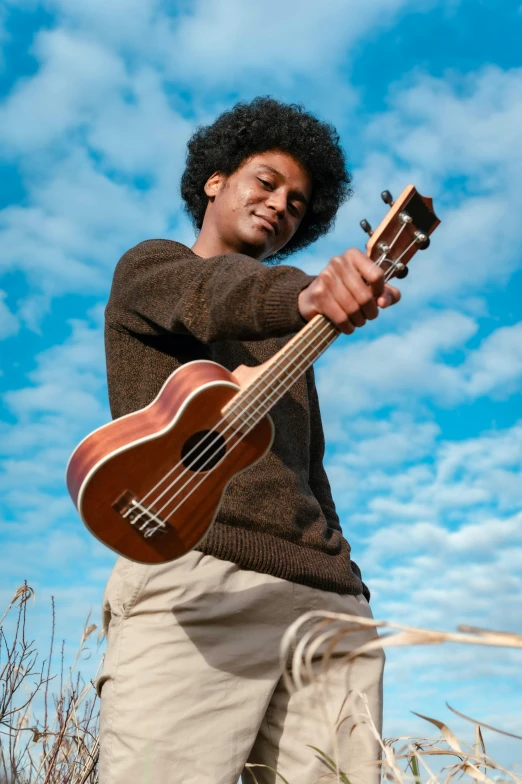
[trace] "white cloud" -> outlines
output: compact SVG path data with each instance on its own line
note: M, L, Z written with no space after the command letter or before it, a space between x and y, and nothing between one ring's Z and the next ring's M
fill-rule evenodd
M70 292L87 293L107 292L110 284L110 272L125 249L148 236L161 236L166 234L167 221L171 211L169 201L178 207L179 201L165 190L163 198L156 192L146 192L135 188L129 183L117 182L102 172L83 151L77 150L60 163L55 164L52 178L41 182L36 181L32 187L32 207L11 206L0 212L0 224L3 248L3 269L20 269L25 272L39 303L45 307L51 297ZM37 307L36 314L42 311Z
M7 31L6 24L7 13L5 9L1 7L0 12L0 68L5 68L5 59L3 49L4 44L8 41L10 37Z
M31 386L5 393L5 399L8 406L20 421L26 421L35 414L44 413L58 414L80 423L99 416L102 411L99 396L104 384L104 361L102 331L100 323L102 312L100 308L92 313L97 322L93 325L80 320L71 322L72 333L65 343L53 346L36 357L37 368L29 374Z
M324 418L329 433L334 432L333 421L338 423L340 418L361 412L377 411L389 407L419 406L421 400L431 400L444 406L470 401L487 394L505 398L514 391L522 376L521 344L522 323L496 329L473 350L466 349L466 344L479 328L477 322L464 314L448 311L428 315L404 332L383 334L372 340L341 338L342 343L325 354L318 369L318 380L324 411ZM456 352L464 353L458 362L450 356ZM388 319L393 315L387 312L383 318Z
M95 47L68 30L42 34L45 45L39 44L44 64L34 77L17 88L0 109L3 127L0 131L0 142L26 154L19 166L28 188L27 204L7 207L0 214L0 233L3 251L0 266L5 270L24 270L32 290L20 307L20 315L31 328L37 328L42 315L49 309L52 298L66 292L94 293L108 290L111 269L124 250L148 236L166 236L171 222L178 224L180 240L188 235L186 221L180 219L179 181L190 124L171 108L159 74L149 69L137 70L131 83L124 75L123 65L112 54L100 59ZM146 187L137 187L136 177L142 178ZM84 60L99 62L84 69ZM63 78L67 80L67 90L62 89ZM26 135L17 132L22 125Z
M390 26L402 12L425 12L436 4L434 0L377 0L369 6L360 0L330 0L320 5L309 0L304 0L298 6L291 0L260 6L233 0L215 3L210 0L199 0L191 4L181 3L175 8L157 0L117 0L108 4L100 0L72 4L66 0L46 0L45 5L56 14L65 29L85 34L126 58L147 60L179 82L190 82L191 89L197 79L199 89L218 83L243 84L255 74L259 77L258 87L269 80L272 84L293 85L300 74L319 83L328 91L327 74L332 74L351 56L353 46L377 27Z
M503 70L496 66L487 66L478 71L464 76L449 72L443 80L423 75L410 86L395 85L391 90L392 111L383 118L375 118L372 133L377 140L385 121L388 133L388 144L403 160L427 170L433 177L445 177L465 173L478 185L492 187L498 182L505 185L510 165L518 166L520 161L518 154L522 122L522 100L521 95L522 69Z
M105 381L103 347L102 309L92 310L89 320L78 319L70 323L70 334L63 344L53 346L35 357L36 369L29 374L27 387L5 393L3 401L17 420L15 424L0 425L1 454L0 473L3 590L0 599L9 600L11 594L25 578L37 592L37 607L31 621L31 635L38 637L40 646L47 645L49 622L43 607L48 607L50 593L57 599L57 639L67 638L66 656L72 655L89 610L94 610L94 622L99 624L99 609L103 584L116 557L92 537L83 526L66 491L65 484L65 466L74 447L84 435L110 418L105 398Z
M4 300L7 295L4 291L0 290L0 340L1 340L16 334L19 328L19 322L17 317L13 314L5 303Z
M384 525L369 537L367 545L372 558L378 561L382 558L389 559L400 554L403 558L408 555L421 553L442 558L467 556L488 556L497 548L503 548L510 544L515 547L522 546L522 515L516 515L508 520L490 519L474 524L466 524L454 532L431 522L398 523L388 526ZM479 494L474 500L475 505L485 499Z
M360 550L354 556L362 568L372 591L372 606L374 615L411 626L454 630L461 624L502 631L522 632L518 599L522 589L521 560L521 513L505 518L493 517L480 523L465 524L455 530L447 529L441 517L437 523L403 522L394 524L383 514L380 529L368 539L366 551ZM413 732L416 721L405 716L404 707L448 721L452 727L459 722L442 716L446 699L455 707L486 722L514 732L519 724L517 708L509 695L517 695L522 687L519 651L468 646L430 646L425 648L411 648L388 652L386 677L386 725L388 734Z
M148 45L153 46L154 40L161 32L160 26L169 18L165 12L165 5L158 0L113 0L109 3L99 0L90 0L81 4L71 3L67 0L46 0L45 4L56 13L66 26L86 31L94 37L117 48L125 49L130 46L135 50Z
M443 221L435 233L429 250L417 254L411 263L409 279L400 284L405 295L394 319L412 318L420 306L443 304L473 315L481 305L476 298L503 290L512 272L521 266L522 245L518 223L513 219L519 199L518 183L522 175L519 151L522 146L522 69L503 70L490 66L464 76L452 71L437 79L417 71L390 87L389 109L372 118L361 134L362 157L355 161L354 198L340 210L334 233L304 257L304 263L309 272L318 273L330 256L352 245L362 246L363 237L357 223L365 216L375 228L385 213L378 194L387 187L396 197L408 182L414 183L422 194L433 196L435 211ZM344 133L347 150L351 145L351 134Z
M522 424L459 441L443 440L438 427L423 416L417 420L402 411L383 421L367 417L355 418L329 454L327 469L345 532L352 545L352 557L357 561L372 592L372 609L375 616L411 626L455 630L459 624L521 632L519 601L522 584L521 560L522 556ZM519 651L452 645L388 650L385 684L385 734L427 734L423 723L406 714L405 707L443 720L465 737L467 729L445 712L445 701L482 720L515 732L520 725L516 706L509 695L517 694L522 687ZM403 442L413 438L412 453L409 457ZM499 749L507 758L517 758L511 749Z
M383 407L403 403L406 398L417 398L424 393L435 395L447 400L455 395L455 388L461 387L457 371L438 359L445 350L450 350L465 343L476 331L476 326L470 318L457 313L450 313L428 317L421 325L417 324L402 335L385 334L371 341L359 340L350 344L349 338L341 338L345 345L331 349L325 356L318 371L318 384L327 423L330 415L337 417L340 410L347 416L360 411L377 411ZM385 318L392 316L386 312Z
M522 422L504 430L487 432L464 440L450 441L422 411L417 419L403 410L384 420L367 417L353 418L329 455L326 467L346 536L352 544L352 557L357 561L372 592L372 609L375 616L412 626L453 630L461 624L501 630L522 631L519 604L522 581L521 562L522 554ZM386 678L385 725L387 734L426 733L421 723L406 715L403 707L436 716L463 730L462 726L444 714L446 700L465 712L513 732L518 725L517 710L502 690L508 681L511 695L521 688L520 652L462 646L433 646L388 651ZM412 438L412 455L403 445ZM500 704L504 712L499 722Z
M485 339L478 350L470 355L466 370L468 377L467 385L469 395L478 396L490 393L506 396L514 391L518 386L522 373L522 322L509 327L501 327L496 330Z
M92 313L94 323L78 320L71 323L72 333L64 344L53 346L36 357L36 369L29 374L29 386L4 393L4 402L16 420L16 424L4 424L1 428L3 459L0 464L2 471L0 482L3 502L15 517L17 526L25 524L39 528L44 524L62 524L75 516L72 504L65 493L64 477L67 460L75 445L86 433L110 418L105 398L105 380L102 331L100 322L101 312Z
M520 557L522 550L522 483L522 422L505 430L488 432L462 441L441 441L436 428L426 429L422 452L410 467L399 459L395 465L388 461L381 469L377 422L376 434L366 431L367 419L358 428L356 419L352 441L344 444L328 459L327 470L347 536L352 543L354 558L362 568L374 597L374 610L379 616L400 620L407 606L409 624L447 628L462 623L514 630L520 628L518 601L522 584ZM383 429L385 448L391 429L411 431L413 423L396 418ZM358 455L367 455L366 440L372 447L374 460L358 459ZM493 596L503 597L500 603L491 600Z
M35 290L21 308L22 317L33 327L49 305L49 298L64 291L100 291L107 286L107 269L125 248L148 235L166 234L179 213L178 186L186 140L195 122L209 120L220 100L209 100L214 109L208 116L209 99L205 78L193 83L200 67L211 81L248 78L257 69L262 79L251 84L254 92L273 90L282 97L299 96L299 84L287 89L283 84L306 72L306 94L346 131L346 116L330 114L345 89L333 75L351 55L351 44L360 41L376 24L389 25L398 13L421 12L432 6L430 2L379 2L361 12L360 0L333 0L325 7L307 3L297 14L291 2L278 4L277 21L267 37L258 23L259 7L231 0L216 4L203 1L169 18L160 2L133 3L134 13L123 2L74 4L49 0L48 7L59 14L56 29L38 34L34 48L41 67L35 75L17 84L0 109L0 140L13 152L25 152L21 169L30 186L27 206L7 209L1 215L5 265L26 270ZM436 80L424 75L413 84L393 87L390 110L360 133L367 153L356 173L357 197L340 212L337 231L302 261L320 268L327 260L324 252L361 239L355 224L369 206L378 205L377 193L385 186L398 189L411 177L422 189L434 193L443 221L427 257L416 259L401 312L411 313L410 303L454 301L466 287L467 301L457 303L470 312L485 280L503 282L517 260L516 222L505 220L513 202L511 171L519 133L520 73L489 68L463 79ZM185 72L191 78L193 120L187 122L173 107L176 85L182 84ZM469 177L471 197L448 204L443 188L446 174ZM133 178L138 176L149 184L145 192L137 191ZM176 236L191 238L186 222L180 222ZM321 91L308 89L318 74L321 80ZM56 155L57 140L67 145ZM335 91L335 102L328 98L329 88Z
M421 422L414 420L412 416L405 412L396 412L387 419L377 419L369 417L363 417L345 422L345 429L337 427L330 427L326 435L330 446L338 444L340 449L344 449L343 462L346 466L369 466L373 468L408 464L424 457L430 452L435 438L440 430L435 423L427 421Z
M178 182L184 159L185 146L193 126L172 109L162 83L161 75L150 68L143 68L133 75L131 96L120 92L111 102L100 104L98 111L91 124L88 136L90 145L105 158L109 166L121 172L134 174L145 173L168 184L171 202L178 189ZM154 199L158 200L159 194L154 191Z
M0 108L0 144L16 152L39 148L59 137L64 137L70 129L91 121L97 106L110 99L114 89L125 85L126 81L121 61L109 51L91 40L58 28L50 31L43 31L38 34L34 48L35 55L41 62L41 67L34 76L19 82Z
M413 520L423 524L445 520L449 526L467 524L469 514L476 521L488 520L492 514L514 514L522 508L522 485L519 480L522 469L522 422L506 430L492 431L461 441L440 440L438 427L421 420L417 422L404 416L393 416L384 431L382 447L379 441L380 422L376 422L375 432L365 436L355 422L345 441L329 456L327 468L337 504L349 513L349 520L372 525L372 531L382 527L387 532L389 523ZM390 443L390 434L395 434L398 443L402 445L402 434L408 439L416 426L421 434L411 456L406 457L399 451L396 462L388 454L383 461L382 453Z
M411 296L417 298L466 294L483 287L486 281L499 285L505 284L508 275L519 263L522 246L517 225L511 218L518 196L517 184L521 174L519 149L522 143L522 68L504 71L497 67L489 66L463 77L453 72L438 80L424 74L416 77L414 83L393 86L390 97L391 110L374 120L369 130L368 145L385 156L390 156L399 169L411 171L418 186L435 196L435 208L444 221L434 236L427 263L413 275L408 287ZM462 187L447 187L447 180L462 179ZM386 140L382 140L382 127L386 127ZM414 260L415 269L424 259Z
M264 5L231 0L216 3L211 0L197 0L188 13L182 14L176 26L176 47L172 52L172 63L177 68L183 68L185 75L211 82L233 79L237 81L243 80L252 70L266 74L283 83L293 80L297 74L318 75L330 72L347 57L352 46L377 24L384 25L390 23L401 9L410 5L406 0L379 0L369 5L356 0L331 0L320 5L310 0L304 0L297 5L290 0Z

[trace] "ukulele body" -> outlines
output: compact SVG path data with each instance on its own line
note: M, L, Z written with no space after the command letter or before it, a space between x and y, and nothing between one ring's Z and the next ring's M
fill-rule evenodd
M205 536L215 519L223 495L231 479L261 459L271 447L275 427L267 414L248 432L248 424L230 415L223 417L223 409L241 389L236 376L219 364L203 359L183 365L170 375L154 401L145 408L117 419L88 435L75 449L68 464L66 478L69 492L85 525L99 540L121 555L140 563L162 563L178 558L196 546Z

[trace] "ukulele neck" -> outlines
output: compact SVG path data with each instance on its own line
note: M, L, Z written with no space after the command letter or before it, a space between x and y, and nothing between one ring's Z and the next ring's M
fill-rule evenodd
M255 373L225 407L223 414L229 422L245 432L255 426L299 378L341 333L325 316L316 315L278 352ZM389 212L374 232L367 220L361 221L361 227L371 236L366 245L367 254L371 261L384 271L384 282L394 277L404 278L408 271L407 264L419 249L426 249L430 244L429 236L440 222L434 212L431 198L421 196L413 185L408 185L395 202L388 190L381 194L383 201L390 206Z
M341 333L328 319L321 315L316 315L267 362L263 365L263 369L230 401L225 412L229 420L232 415L236 423L249 428L255 426L278 401L332 343Z

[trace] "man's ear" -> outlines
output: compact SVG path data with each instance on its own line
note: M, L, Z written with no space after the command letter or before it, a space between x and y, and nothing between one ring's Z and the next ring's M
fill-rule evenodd
M223 185L226 178L221 172L217 171L212 174L208 179L205 184L204 188L206 196L210 199L212 199L216 196Z

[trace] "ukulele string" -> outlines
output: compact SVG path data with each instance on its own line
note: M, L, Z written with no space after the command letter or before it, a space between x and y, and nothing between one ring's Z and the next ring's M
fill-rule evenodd
M196 485L184 496L174 509L167 513L169 516L173 515L180 507L204 481L218 465L222 462L222 458L219 463L209 469ZM192 480L195 477L190 477L185 484L172 495L155 514L159 517L165 510L176 498ZM290 383L286 385L286 390L290 388L298 376L302 374L302 369L314 353L312 350L308 355L294 371L291 375ZM227 457L241 442L247 436L257 423L254 421L248 428L236 441L226 453ZM323 337L324 348L328 346L329 336ZM252 414L256 414L264 408L264 405L260 405ZM279 391L281 387L285 387L285 382L282 382L274 391ZM236 434L232 434L224 443L229 443ZM268 399L275 393L273 391ZM293 378L296 371L297 375ZM213 457L211 456L206 462Z
M314 348L310 353L304 357L298 366L290 373L290 383L286 384L283 394L291 387L295 380L300 375L314 353ZM226 455L224 455L215 466L211 467L200 480L184 497L176 507L168 513L171 517L180 507L222 461ZM165 510L185 488L191 482L194 477L192 476L170 497L156 513L158 515L162 514ZM266 401L270 402L271 398L280 391L281 387L285 387L285 379L270 394L265 402L252 411L245 421L246 422L261 411L265 405ZM243 434L239 437L226 454L228 456L241 442L255 426L256 422L254 421ZM332 324L327 320L316 337L320 337L323 332ZM158 500L175 485L176 481L170 484L156 500ZM320 343L324 344L321 349L323 350L327 347L329 340L328 334ZM200 470L211 460L216 456L217 452L215 452L207 458ZM233 439L236 434L232 433L225 441L223 445L227 444ZM384 255L373 265L382 263ZM257 401L263 395L261 394L251 402ZM265 413L270 409L269 405L264 412Z
M391 262L391 266L386 272L384 277L384 281L387 282L393 275L396 270L397 266L401 261L404 256L408 253L415 244L417 244L417 240L415 238L405 249L396 260L388 260ZM395 241L395 239L390 248L392 247Z
M240 413L236 418L231 421L228 426L211 442L204 449L190 465L186 466L185 470L175 478L180 481L185 474L189 472L207 451L213 446L218 443L220 435L224 435L237 421L241 417ZM154 487L149 490L139 503L144 503L155 490L157 490L182 463L180 461L159 480ZM164 489L162 493L151 502L153 505L158 502L169 489L171 489L174 483L172 483ZM185 456L185 461L197 450L199 445L197 443ZM374 262L373 266L379 266L385 258L385 253ZM225 415L221 420L217 422L214 428L218 428L226 421L227 417ZM262 390L260 395L249 403L255 403L262 395ZM329 324L323 325L323 330L316 336L319 337L322 332ZM135 522L138 522L143 513L135 518ZM213 453L210 458L215 457L216 453Z
M233 421L229 423L228 427L213 440L198 456L195 461L182 472L152 503L156 503L175 485L177 480L180 480L213 445L218 442L219 438L230 429L241 416L240 413ZM389 260L391 265L389 269L385 274L385 282L392 278L398 264L406 253L416 244L416 240L413 240L396 260ZM394 238L387 251L381 255L381 257L374 262L373 266L380 266L388 253L399 238L406 226L404 223ZM193 477L189 477L187 481L161 508L158 512L159 515L190 482ZM157 484L142 500L144 500L182 463L180 462L163 477ZM241 442L255 425L254 422L244 434L241 438L238 439L228 454ZM186 497L190 495L212 471L216 467L221 463L224 456L213 468L208 471L202 479L196 486ZM256 409L252 411L245 421L247 422L253 416L263 409L263 404ZM197 470L202 470L203 467L219 453L216 451L209 456L203 465ZM275 391L277 393L284 384L284 380L267 398L269 402ZM224 446L229 443L236 433L232 433L224 442L221 446ZM326 323L316 337L320 336L328 326L331 326L331 321ZM256 402L263 395L263 389L261 392L250 404ZM294 383L294 373L292 373L290 385L288 385L287 390ZM218 427L227 417L223 417L214 427ZM197 449L196 445L186 457ZM180 504L170 513L172 514L179 508ZM305 364L313 352L305 358ZM299 375L303 366L302 362L299 371Z
M148 503L155 505L165 494L175 486L177 482L183 478L190 470L212 446L220 441L223 434L232 429L234 424L242 417L241 413L233 419L224 430L217 434L216 438L206 446L204 450L198 455L195 461L180 474L153 500ZM262 404L253 409L243 423L246 424L253 417L261 411L267 402L285 386L285 380L282 380L278 385L274 387L268 396ZM178 488L174 495L169 498L160 509L154 512L157 516L191 483L191 481L197 477L192 474L181 487ZM301 354L301 361L297 368L297 376L301 373L303 368L315 352L316 346L304 358ZM225 453L227 457L234 447L238 445L243 439L257 423L254 421L235 443L230 450ZM204 470L205 466L214 459L219 452L217 450L208 455L204 463L198 466L198 471ZM228 444L236 435L238 431L234 430L220 445L220 449ZM178 467L183 464L180 460L160 481L156 486L157 487ZM320 332L314 337L319 338L322 333L328 331L328 327L333 326L327 321L322 327ZM250 406L263 397L265 390L262 390L252 401L248 401ZM221 463L225 456L224 454L217 464L205 473L203 480ZM134 520L134 526L147 511L153 511L145 508ZM328 345L329 336L325 336L319 344L324 343L324 348ZM293 384L296 368L291 374L291 380L288 388ZM140 501L140 506L153 491L151 490ZM216 428L222 423L226 421L226 417L224 417L213 427ZM194 490L200 485L202 480L192 489ZM192 491L185 497L188 498Z
M393 239L388 249L388 251L392 249L400 237L402 233L406 228L407 223L403 223L401 227Z
M379 260L375 262L379 267L383 260L390 262L390 267L384 272L384 283L388 282L391 278L396 270L398 264L406 253L410 250L415 241L395 260L386 258L386 255L391 251L405 229L407 224L403 223L388 247Z
M214 467L209 469L196 485L183 498L174 509L169 512L169 516L172 516L222 461L225 456L225 454ZM395 261L392 261L392 266L385 275L385 281L389 280L403 256L415 245L416 241L414 240ZM190 477L185 484L174 493L164 504L155 515L160 515L175 499L190 482L195 477ZM307 364L314 351L313 349L291 374L290 382L287 386L285 391L289 389L294 382L294 375L297 368L297 377L301 375L303 367ZM226 453L227 457L234 450L255 426L256 422L249 426L247 431L243 433ZM316 337L318 337L324 332L327 327L334 326L327 320ZM246 421L263 409L263 404L262 404L250 414ZM382 255L373 265L379 266L385 258L386 254ZM157 500L158 500L175 484L175 480L171 485L164 490ZM323 350L327 347L329 339L327 335L321 342L325 344ZM213 459L218 452L214 452L206 461L203 466L207 464L209 459ZM231 441L235 434L234 432L224 443L225 445ZM283 381L275 390L277 393L286 382ZM403 226L390 247L390 249L398 237L402 230ZM268 397L268 402L274 394L274 389ZM253 402L262 396L262 392ZM270 407L268 407L265 412L266 413Z
M221 436L233 427L242 414L240 414L228 424L227 428L217 435L215 439L207 445L204 449L189 466L187 466L183 472L175 478L174 482L169 485L150 503L155 504L175 485L176 481L181 480L186 473L188 473L207 451L219 441ZM143 504L155 490L159 488L164 481L183 463L180 461L171 469L157 482L155 486L148 491L145 496L141 499L140 504ZM328 321L323 326L321 330L315 337L320 337L323 332L332 324ZM385 253L374 262L373 266L380 266L385 258ZM185 460L196 451L199 445L195 445L185 456ZM139 522L140 518L146 513L147 508L134 519L134 525ZM217 452L213 452L207 459L204 464L205 465L216 456ZM226 421L226 415L213 427L217 428ZM256 403L263 394L263 389L260 394L249 403ZM190 482L193 477L190 477L189 479L178 492L180 492ZM254 410L246 420L247 422L258 410ZM234 434L225 441L225 446L230 440L230 439ZM123 515L125 517L129 514L131 510ZM310 355L304 360L307 361ZM273 396L273 391L269 398ZM276 390L280 389L281 384ZM246 434L250 431L250 427Z

